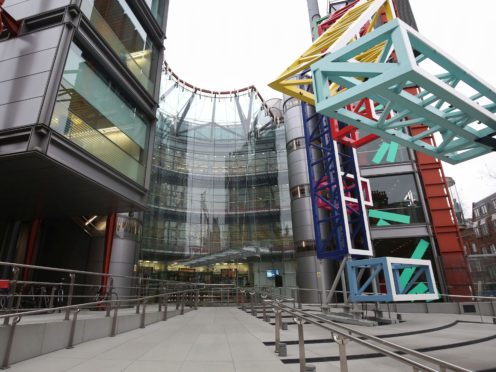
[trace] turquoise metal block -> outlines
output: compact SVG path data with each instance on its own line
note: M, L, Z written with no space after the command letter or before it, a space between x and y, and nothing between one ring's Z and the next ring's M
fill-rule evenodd
M392 257L381 257L375 258L347 261L347 273L351 302L386 302L415 301L419 300L423 301L434 300L438 299L438 293L432 269L431 261L427 260L398 258ZM401 281L401 275L405 270L410 270L413 274L406 280ZM376 292L372 283L376 280L378 289Z
M313 64L312 69L317 112L379 136L386 140L403 145L452 164L456 164L496 150L496 90L467 69L445 55L413 29L397 18ZM347 106L364 98L368 98L379 108L373 118L366 117L347 109ZM383 47L378 63L358 63L355 57L377 46ZM412 134L407 127L423 123L425 131L417 130ZM331 95L331 88L337 87L333 83L339 86L337 93ZM435 135L435 144L431 137ZM394 148L390 157L394 156Z

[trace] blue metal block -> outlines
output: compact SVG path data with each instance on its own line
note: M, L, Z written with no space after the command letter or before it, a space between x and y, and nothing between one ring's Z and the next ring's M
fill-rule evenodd
M373 258L349 261L347 263L347 272L350 295L351 302L387 302L410 301L420 300L423 301L439 299L430 260L409 259L390 257L382 257L378 258ZM406 270L413 270L414 274L406 281L401 279L401 274ZM375 281L380 284L381 290L375 292L372 284ZM423 288L423 292L416 289L421 287Z
M333 53L329 54L312 65L313 81L317 112L381 137L453 164L461 162L496 150L496 90L466 69L442 54L438 48L432 45L417 32L400 20L393 20ZM370 99L382 109L377 118L366 117L347 109L347 105L355 103L364 98ZM372 47L384 47L380 60L374 63L357 62L356 56L369 52ZM410 134L405 128L415 124L424 124L426 131ZM436 133L437 146L430 138Z
M302 111L307 154L315 238L317 258L323 259L341 260L344 256L352 255L369 256L373 255L364 197L361 185L362 179L359 172L356 150L346 147L341 147L333 140L328 118L311 112L311 107L302 102ZM316 157L317 152L320 156Z

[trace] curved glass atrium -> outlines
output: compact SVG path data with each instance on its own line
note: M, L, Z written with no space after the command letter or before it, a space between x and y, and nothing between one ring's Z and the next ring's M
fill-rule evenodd
M181 80L167 68L162 82L159 113L156 130L148 208L144 218L144 230L140 261L142 267L151 267L153 272L168 273L167 278L178 278L171 273L181 272L183 280L188 271L205 274L204 280L220 270L236 271L236 277L243 271L248 271L248 263L255 262L270 269L293 256L293 243L284 128L278 100L264 102L254 87L228 92L215 92L197 88Z

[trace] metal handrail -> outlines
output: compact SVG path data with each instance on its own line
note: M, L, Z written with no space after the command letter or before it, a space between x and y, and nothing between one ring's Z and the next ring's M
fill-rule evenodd
M307 322L328 330L339 335L343 338L353 340L360 344L370 348L380 353L408 364L412 367L427 371L437 371L408 358L402 356L392 351L373 344L367 341L372 341L391 348L416 357L445 369L449 369L458 372L470 372L470 370L466 369L414 350L395 344L365 333L348 327L317 315L307 313L301 310L294 309L277 301L269 300L265 301L271 302L273 306L298 318L300 318ZM325 324L319 323L322 320ZM320 320L318 321L311 318L313 318Z

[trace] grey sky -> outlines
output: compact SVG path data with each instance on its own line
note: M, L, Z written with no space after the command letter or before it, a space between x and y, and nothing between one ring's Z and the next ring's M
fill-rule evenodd
M311 39L305 0L253 0L249 1L233 0L171 0L166 45L166 59L174 71L183 79L200 87L213 90L231 90L254 84L265 99L282 96L266 86L274 79L311 44ZM496 85L495 50L490 44L494 34L494 16L496 12L496 0L480 0L472 2L468 10L466 0L410 0L421 33L449 54L494 86ZM455 166L445 165L445 173L455 179L466 213L471 211L471 203L496 191L496 179L488 176L489 172L496 173L496 152ZM323 14L326 0L318 0Z

